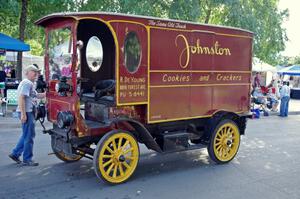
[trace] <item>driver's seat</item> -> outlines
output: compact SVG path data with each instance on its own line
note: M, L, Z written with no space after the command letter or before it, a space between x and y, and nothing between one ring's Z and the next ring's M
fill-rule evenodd
M109 79L107 80L102 80L96 83L95 98L96 101L103 97L104 96L108 96L106 95L110 96L114 94L115 92L115 80Z

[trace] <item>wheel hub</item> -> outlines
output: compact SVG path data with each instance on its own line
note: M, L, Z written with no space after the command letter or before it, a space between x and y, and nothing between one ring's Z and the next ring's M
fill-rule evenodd
M125 156L124 155L120 155L118 159L119 159L120 162L124 162L125 160Z
M232 142L231 140L227 140L227 144L226 142L227 146L229 146L233 143Z

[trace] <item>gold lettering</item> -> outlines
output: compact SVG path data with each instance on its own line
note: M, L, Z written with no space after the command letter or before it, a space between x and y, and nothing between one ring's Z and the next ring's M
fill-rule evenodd
M219 51L219 55L223 55L223 53L224 53L222 48L220 48Z
M211 54L214 55L215 53L215 51L213 47L211 47Z
M164 83L165 82L167 81L166 77L167 79L167 74L164 74L162 79Z
M229 74L227 75L217 74L216 79L218 81L240 81L242 80L242 76L241 75L237 75Z
M162 78L162 81L165 82L189 82L190 80L190 76L188 75L184 75L180 74L172 75L164 74Z
M193 54L197 53L197 47L193 46L191 46L191 53Z
M219 44L218 41L216 41L214 46L215 48L216 55L220 55L218 53Z
M199 77L199 81L209 81L210 75L204 75Z
M229 48L223 48L225 51L225 55L227 56L231 56L231 53Z
M182 34L178 34L175 40L175 44L177 48L178 46L179 40L183 41L184 47L179 56L179 61L181 68L186 69L190 61L190 55L193 54L199 54L224 56L231 56L231 52L229 48L222 48L218 41L214 41L216 42L211 46L201 46L200 38L199 40L198 38L195 45L191 45L189 44L187 38Z
M209 47L203 47L204 51L204 54L210 54L210 52Z
M188 42L185 36L181 34L177 36L175 40L175 44L177 48L177 42L178 38L182 38L185 45L185 46L184 50L181 53L179 59L180 66L183 68L186 68L188 66L190 58L190 50ZM186 60L184 64L182 62L183 56L186 55Z

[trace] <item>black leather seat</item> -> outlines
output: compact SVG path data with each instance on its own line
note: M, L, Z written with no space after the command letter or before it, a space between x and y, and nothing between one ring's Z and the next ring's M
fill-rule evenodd
M97 83L95 87L96 87L95 94L95 99L96 101L100 99L101 97L109 95L113 95L115 92L115 80L109 79L107 80L102 80Z

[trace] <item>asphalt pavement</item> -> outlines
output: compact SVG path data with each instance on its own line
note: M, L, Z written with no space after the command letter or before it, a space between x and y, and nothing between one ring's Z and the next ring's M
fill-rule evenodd
M202 149L190 151L160 155L141 146L141 157L135 175L126 183L114 186L108 185L102 182L96 177L91 160L83 159L75 163L67 164L62 162L53 155L50 146L50 136L41 133L41 126L37 124L37 134L34 147L34 157L41 165L37 167L22 167L12 162L7 156L16 143L21 131L17 119L9 117L0 118L0 172L0 199L26 198L31 199L37 198L74 199L80 198L85 199L133 199L137 198L146 199L185 199L215 198L226 199L240 198L247 199L295 199L300 198L300 146L300 115L291 115L287 118L282 118L275 116L263 117L259 119L249 120L245 136L242 136L242 140L238 154L235 159L228 164L222 165L217 165L210 160L206 149Z

